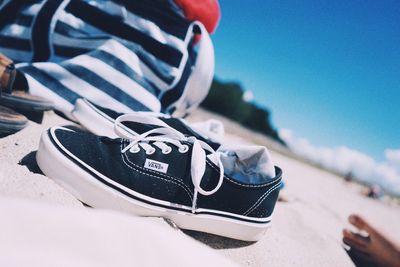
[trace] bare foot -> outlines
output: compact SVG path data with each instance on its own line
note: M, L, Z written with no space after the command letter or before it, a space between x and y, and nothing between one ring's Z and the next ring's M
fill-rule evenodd
M366 232L370 235L367 237L354 233L347 229L343 229L343 242L351 247L348 252L354 262L358 266L375 266L396 267L400 267L400 246L391 241L378 231L362 218L357 215L350 215L348 219L350 223L359 229Z

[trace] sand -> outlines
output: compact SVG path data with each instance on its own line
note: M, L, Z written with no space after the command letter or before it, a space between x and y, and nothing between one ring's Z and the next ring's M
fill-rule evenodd
M41 124L31 122L27 128L16 134L0 139L0 210L3 216L17 212L20 219L28 221L24 225L15 224L9 219L0 223L0 229L17 234L16 238L0 236L0 249L12 249L14 253L0 256L0 262L11 262L10 257L19 253L18 244L35 244L34 240L41 236L46 240L49 235L62 229L62 222L58 228L47 231L35 227L35 233L20 231L22 227L29 227L31 221L36 225L48 218L55 224L53 215L55 210L59 221L68 214L87 228L89 216L104 220L111 229L107 229L107 234L100 234L102 228L96 225L90 230L92 235L98 230L100 236L90 240L90 234L81 236L85 241L68 244L55 241L53 248L69 248L69 253L76 253L78 248L87 242L97 244L86 254L76 259L89 260L88 255L96 255L96 248L101 256L91 263L98 262L106 249L110 257L117 255L118 250L132 247L131 253L140 253L142 243L143 253L136 263L146 261L144 255L149 255L149 246L160 247L164 246L193 255L193 260L181 259L187 265L206 264L214 263L220 266L233 262L243 266L354 266L341 246L341 231L344 226L348 226L346 219L350 213L356 212L364 216L396 240L400 240L400 208L398 204L388 203L367 198L362 195L363 187L356 184L344 182L342 178L330 173L290 157L285 149L266 138L243 128L232 122L203 110L198 110L188 119L191 121L198 121L211 117L223 120L227 133L226 142L259 143L272 148L273 161L284 170L285 189L281 192L288 201L277 203L273 219L273 225L259 242L249 243L196 232L183 232L175 229L162 219L152 218L136 218L128 215L86 208L70 194L51 180L39 173L34 158L34 152L37 148L41 132L53 125L72 124L51 112L46 114ZM159 262L169 265L175 265L180 256L165 256L165 251ZM33 212L22 212L29 209L40 210L43 217L38 218ZM156 242L158 236L169 236L169 242ZM115 246L100 247L101 242L109 242L114 242ZM118 265L124 265L122 259L129 263L129 257L122 258ZM106 260L102 260L103 266L112 265ZM121 238L110 238L113 232ZM42 266L51 265L43 259ZM40 259L32 262L40 265ZM151 265L158 261L147 261ZM60 261L65 258L60 254ZM116 240L122 239L120 245Z

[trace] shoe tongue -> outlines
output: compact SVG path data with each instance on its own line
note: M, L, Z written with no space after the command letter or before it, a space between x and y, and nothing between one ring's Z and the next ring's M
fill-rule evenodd
M160 127L158 126L157 126L149 124L145 124L137 122L131 121L126 121L122 122L122 124L129 128L134 130L137 134L142 134L146 132L154 129Z
M222 147L217 151L221 153L220 158L225 170L225 174L238 181L249 184L261 184L267 182L276 176L273 162L269 152L265 147L259 146L237 146L235 147ZM210 155L209 159L214 162L215 160Z
M213 149L217 150L220 145L219 143L211 140L207 137L202 134L197 132L185 123L179 119L166 116L164 117L160 116L156 118L168 125L186 136L194 136L198 139L203 141L209 144ZM144 123L136 121L123 121L122 124L129 128L133 130L138 134L144 133L160 126L149 123ZM115 120L123 114L111 110L97 105L89 101L91 104ZM149 116L153 116L150 113Z
M206 136L203 134L199 132L194 128L188 125L181 120L180 119L172 118L160 118L160 119L173 128L180 132L186 136L193 136L200 140L205 142L209 145L215 150L217 150L220 146L220 144L211 140Z
M121 141L121 139L119 138L112 138L104 136L99 136L98 139L99 137L98 141L99 139L102 143L111 144L116 143L120 143Z

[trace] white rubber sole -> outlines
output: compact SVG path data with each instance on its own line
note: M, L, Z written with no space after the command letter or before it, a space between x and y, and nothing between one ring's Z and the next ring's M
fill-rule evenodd
M165 208L156 205L152 205L130 197L101 182L75 163L68 157L61 152L52 142L47 131L42 134L38 151L36 157L38 165L43 172L81 201L93 207L116 210L130 213L138 216L153 217L163 217L172 220L179 228L210 233L235 239L247 241L255 241L259 240L270 225L270 218L263 218L267 222L259 223L255 223L243 221L215 215L203 214L194 214L190 212L190 207L179 206L189 211L183 211ZM177 207L179 205L152 198L133 192L137 196L141 197L148 201L168 203L169 207ZM199 209L195 211L208 211L204 209Z

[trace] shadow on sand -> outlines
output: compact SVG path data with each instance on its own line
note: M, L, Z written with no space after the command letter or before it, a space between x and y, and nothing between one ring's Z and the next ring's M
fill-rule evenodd
M31 152L22 158L18 164L22 166L26 166L30 172L32 172L36 174L43 174L36 162L36 155L37 151L33 151Z
M252 242L237 240L225 237L215 235L196 231L187 230L183 230L184 233L193 238L197 240L214 249L223 249L236 248L247 247L257 242Z

